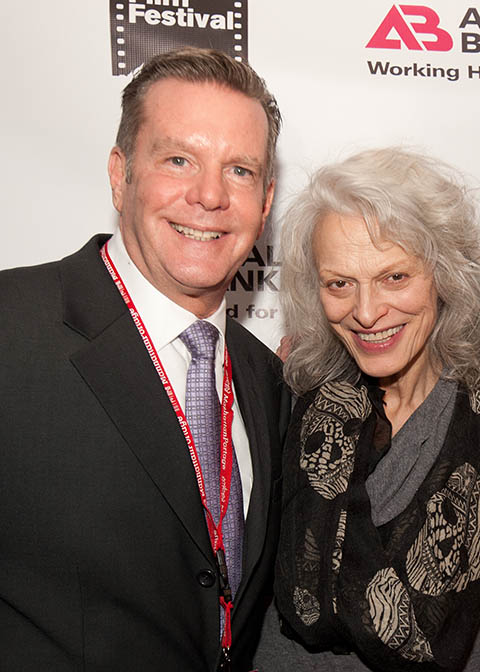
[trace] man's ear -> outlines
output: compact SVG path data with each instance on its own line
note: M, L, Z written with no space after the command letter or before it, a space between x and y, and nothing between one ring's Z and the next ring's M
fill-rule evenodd
M266 220L270 212L273 200L274 193L275 189L275 181L273 178L266 190L265 195L263 206L262 217L262 221L260 229L257 236L257 240L263 232L265 225Z
M124 190L126 181L126 158L120 148L116 146L111 151L108 163L108 170L112 194L112 202L117 211L121 214L123 205Z

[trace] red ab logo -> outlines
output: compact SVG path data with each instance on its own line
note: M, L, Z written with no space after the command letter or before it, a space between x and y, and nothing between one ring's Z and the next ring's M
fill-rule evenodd
M453 40L448 32L439 27L440 18L436 12L427 6L401 5L397 8L394 4L366 46L371 48L392 49L400 49L402 42L410 50L449 51L453 45ZM388 36L394 30L400 39ZM424 19L421 21L412 20L412 17ZM423 36L428 36L428 39L423 39Z

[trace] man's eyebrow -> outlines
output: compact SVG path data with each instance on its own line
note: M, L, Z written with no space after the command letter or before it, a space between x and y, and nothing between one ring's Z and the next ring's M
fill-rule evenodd
M151 150L153 154L160 153L166 151L170 151L177 150L186 152L191 151L191 147L181 139L167 136L161 138L154 141Z

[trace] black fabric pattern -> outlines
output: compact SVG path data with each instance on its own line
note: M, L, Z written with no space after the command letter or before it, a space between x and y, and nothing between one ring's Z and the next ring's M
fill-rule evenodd
M411 502L400 515L378 529L373 524L365 481L390 446L391 427L383 411L382 392L364 379L356 385L337 381L326 384L302 398L296 405L285 451L283 516L276 576L276 597L286 627L303 643L318 650L355 651L372 670L395 671L423 670L458 672L464 668L480 624L480 449L480 418L475 398L459 387L453 415L441 453Z

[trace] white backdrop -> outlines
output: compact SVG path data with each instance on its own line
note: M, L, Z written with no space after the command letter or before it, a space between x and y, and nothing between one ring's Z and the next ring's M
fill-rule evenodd
M359 149L386 144L401 144L430 152L467 172L475 186L480 179L478 120L480 94L480 14L467 0L428 0L428 12L438 14L440 29L450 34L452 46L448 51L425 49L423 41L445 46L433 21L430 35L422 33L426 19L425 5L395 5L401 30L406 30L419 47L412 51L402 41L400 49L366 47L392 6L392 0L346 0L340 4L306 0L300 3L282 3L277 0L249 0L249 61L266 80L283 110L284 126L279 147L279 175L276 201L269 236L240 271L255 291L231 290L227 296L232 313L271 347L276 347L282 331L281 320L277 307L278 263L277 236L281 214L293 193L305 184L309 173L323 162L335 160ZM1 117L3 244L0 248L0 268L37 263L58 258L79 248L93 233L112 230L115 220L106 172L106 162L119 119L121 91L129 78L111 75L109 8L107 0L25 0L21 3L0 3L1 34L0 51L3 64ZM387 38L398 38L394 27ZM383 76L379 70L394 69Z

